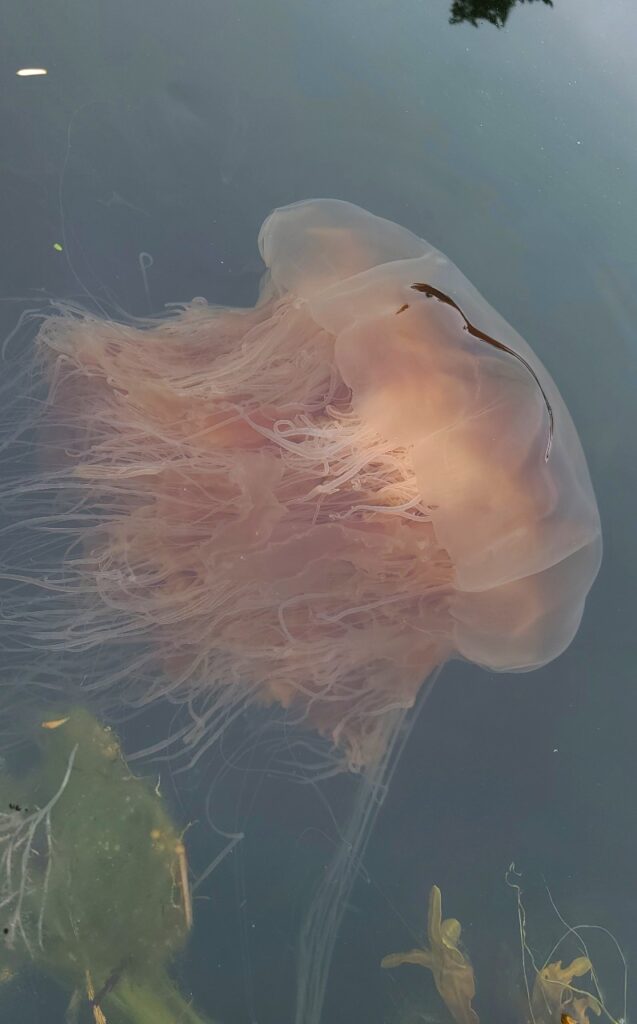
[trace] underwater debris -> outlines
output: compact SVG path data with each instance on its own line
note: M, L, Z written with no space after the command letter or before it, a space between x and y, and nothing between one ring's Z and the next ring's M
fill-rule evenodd
M609 1024L627 1024L627 963L618 941L607 928L589 924L570 927L559 912L548 889L550 903L565 931L540 967L526 939L526 916L520 883L521 876L512 862L505 875L506 883L516 894L522 977L526 991L526 1011L512 1011L512 1024L589 1024L593 1024L591 1016L604 1017ZM427 930L430 948L418 948L385 956L380 963L382 968L393 968L407 963L419 965L431 970L438 991L456 1024L479 1024L479 1018L472 1005L476 992L474 972L468 957L459 947L461 924L455 919L442 919L441 890L435 884L430 891ZM623 1011L615 1017L605 1003L597 975L581 932L585 929L595 930L604 934L613 943L623 966ZM568 964L552 959L564 941L569 935L583 952ZM589 975L592 992L577 981Z
M598 1017L602 1011L602 1006L597 998L573 985L573 979L583 977L592 971L592 964L587 956L576 957L569 965L563 967L561 961L546 964L537 972L531 999L531 1006L533 1018L536 1024L550 1024L558 1018L566 1024L590 1024L588 1013L589 1009Z
M441 890L435 885L430 889L427 930L429 941L429 949L419 948L402 953L389 954L381 962L381 968L392 968L406 963L417 964L431 970L438 991L456 1024L479 1024L478 1016L471 1006L475 993L475 982L473 969L468 958L458 947L462 925L455 919L442 919Z

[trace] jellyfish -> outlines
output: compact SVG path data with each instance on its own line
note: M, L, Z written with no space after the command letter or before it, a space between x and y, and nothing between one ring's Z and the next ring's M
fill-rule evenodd
M445 661L458 657L495 671L530 671L558 656L572 641L601 560L601 532L595 497L577 432L554 382L525 341L494 311L449 259L409 231L347 202L317 198L276 209L261 226L258 246L266 268L255 307L229 310L197 299L154 320L118 322L65 303L39 322L36 360L15 388L23 425L4 412L8 459L1 504L23 541L11 543L1 576L12 591L11 628L22 644L75 665L86 687L141 705L164 697L200 708L180 737L187 744L212 745L249 706L273 708L289 729L322 737L333 762L361 776L361 788L344 846L319 888L302 936L298 1021L316 1023L342 904L404 737L406 716ZM38 447L33 472L11 472L25 444Z

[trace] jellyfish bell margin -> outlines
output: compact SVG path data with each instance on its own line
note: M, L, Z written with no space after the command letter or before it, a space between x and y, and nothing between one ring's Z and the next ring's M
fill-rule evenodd
M45 390L37 425L41 461L24 489L6 482L3 502L25 519L36 508L38 532L66 536L63 566L43 581L36 545L19 578L32 586L27 610L14 613L41 649L89 656L106 642L128 652L128 679L137 677L142 700L167 691L175 698L204 695L212 729L245 703L279 704L300 724L327 736L355 770L381 758L386 743L385 714L412 706L424 679L454 655L500 671L531 670L555 658L573 639L602 554L597 505L577 433L557 388L533 352L445 256L407 230L343 201L311 200L274 210L258 234L266 270L259 300L251 310L210 307L199 300L154 323L118 323L63 306L39 326L37 370L27 380ZM498 343L496 348L467 331L467 323ZM118 684L123 672L113 668L109 682Z

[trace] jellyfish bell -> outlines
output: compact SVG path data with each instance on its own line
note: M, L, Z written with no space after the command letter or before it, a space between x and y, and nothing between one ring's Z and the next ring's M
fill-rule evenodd
M381 435L405 450L436 537L453 564L454 646L457 653L497 669L532 669L552 659L570 643L580 621L584 600L599 567L601 548L599 516L585 460L573 423L557 388L528 345L486 302L448 258L409 232L346 203L319 199L275 211L262 227L259 246L279 290L290 288L307 303L314 320L335 335L335 362L351 393L352 408ZM500 351L490 349L465 331L468 320L499 341ZM454 310L431 295L424 300L412 293L421 281L453 299ZM475 633L481 618L482 651L476 658ZM548 458L542 459L549 428L552 434ZM520 640L516 650L511 644L511 632ZM519 605L519 622L510 612ZM484 648L489 631L494 641ZM502 640L510 653L503 657Z

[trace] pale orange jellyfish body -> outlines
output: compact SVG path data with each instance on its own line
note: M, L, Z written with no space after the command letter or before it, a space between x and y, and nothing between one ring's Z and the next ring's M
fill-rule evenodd
M38 335L50 383L44 434L46 447L65 451L54 471L92 519L66 558L66 579L85 595L82 618L67 625L64 644L87 650L108 640L140 640L174 693L213 688L221 701L242 698L284 706L304 724L330 738L352 767L368 766L384 754L384 717L410 706L432 669L456 655L496 670L526 670L542 665L566 649L579 624L584 601L599 566L601 543L597 506L576 431L555 385L524 341L497 315L449 260L409 232L346 202L316 199L276 210L262 226L258 244L268 270L258 305L248 310L216 308L198 300L170 318L139 328L76 313L48 318ZM529 364L469 333L467 321L521 356ZM455 306L412 286L423 283L451 298Z

